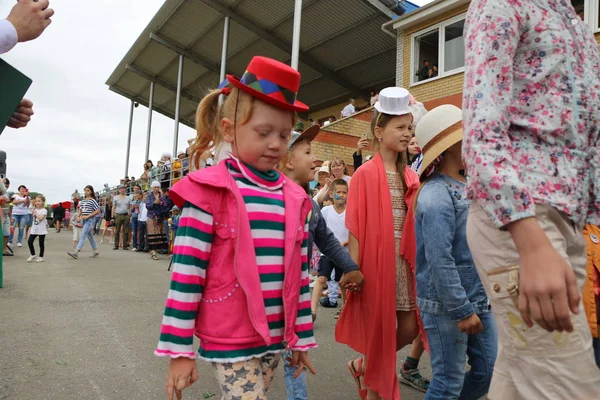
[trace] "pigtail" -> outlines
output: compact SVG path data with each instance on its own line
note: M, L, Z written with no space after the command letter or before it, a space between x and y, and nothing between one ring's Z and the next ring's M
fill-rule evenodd
M217 145L222 141L222 137L220 133L221 109L219 105L219 97L222 93L221 89L216 89L209 92L202 100L198 106L196 114L196 126L197 136L191 146L191 151L190 158L195 169L200 169L201 155L212 147Z

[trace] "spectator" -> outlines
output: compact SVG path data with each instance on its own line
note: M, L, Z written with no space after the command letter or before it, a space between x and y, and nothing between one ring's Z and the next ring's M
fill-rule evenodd
M129 244L129 234L131 210L131 199L126 194L126 187L120 184L119 189L120 194L113 199L113 203L112 216L115 221L116 230L115 233L115 242L113 250L118 250L120 241L122 239L123 250L128 250ZM121 232L123 229L123 234L121 237Z
M142 200L139 205L138 225L137 240L137 252L148 252L147 229L147 209L145 203L147 198L147 194L145 192L142 196Z
M354 170L356 171L362 164L362 151L369 148L369 140L366 136L366 135L359 139L357 146L357 150L353 153L353 162Z
M103 243L104 239L109 228L111 228L111 239L109 243L112 244L113 242L112 238L114 229L114 220L112 216L113 201L111 193L106 197L105 211L104 209L105 228L100 243Z
M136 251L140 247L139 244L138 232L139 220L140 205L143 197L143 193L139 189L139 185L134 188L135 191L133 195L133 199L131 209L132 210L131 215L131 227L133 239L133 246L132 251Z
M160 182L154 181L151 186L152 191L147 197L146 203L147 213L147 233L148 247L151 253L151 258L154 260L158 260L157 251L163 251L167 249L166 234L163 222L169 211L165 197L160 194Z
M53 216L54 226L56 230L56 233L61 233L62 223L65 218L65 209L60 202L56 206L53 210Z
M351 99L350 97L349 102L344 108L341 113L341 118L349 117L355 113L355 101L352 97Z
M161 189L168 189L171 185L171 165L170 154L168 157L163 154L163 158L158 162L158 173L161 185ZM166 155L170 153L165 153Z
M155 167L153 163L151 160L147 160L146 164L148 167L148 184L150 184L155 181L158 180L158 169L156 165Z
M183 166L182 161L185 157L185 152L181 151L179 153L178 151L177 159L175 159L172 165L173 165L172 172L172 185L176 184L181 178L182 176L182 170Z
M15 232L18 227L19 231L17 241L17 247L22 247L22 242L25 231L25 226L27 221L28 215L28 210L30 202L30 198L28 194L28 189L24 185L20 185L18 189L18 194L13 195L12 201L13 205L12 213L15 223ZM14 233L10 235L8 243L9 246L11 246L13 241Z
M378 93L372 91L371 93L370 100L370 106L374 106L376 102L377 102L379 97Z
M76 249L66 253L74 259L78 259L78 256L85 242L86 238L88 239L91 245L93 252L90 258L94 258L100 255L92 234L92 230L94 222L94 217L100 213L100 207L96 200L93 186L89 185L84 188L85 198L80 202L77 215L74 219L83 221L83 227Z
M423 81L429 79L430 77L430 71L431 69L429 60L424 60L423 62L423 66L417 73L419 81Z
M144 163L144 171L140 177L140 184L142 188L144 191L148 190L149 186L149 173L150 168L148 164L149 163Z
M438 68L437 64L434 64L432 68L429 71L429 78L434 78L438 76Z
M11 220L13 219L12 214L12 209L9 204L10 204L10 199L7 193L7 191L10 185L10 182L8 178L3 178L2 181L4 188L0 194L0 202L2 214L2 223L3 245L3 256L13 256L13 253L8 251L8 246L10 234Z

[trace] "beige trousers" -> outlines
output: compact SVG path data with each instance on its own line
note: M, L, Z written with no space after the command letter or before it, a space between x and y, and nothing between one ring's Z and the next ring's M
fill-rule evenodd
M476 267L489 299L498 329L498 355L488 396L492 400L585 400L600 399L600 371L595 365L591 335L582 306L580 315L572 315L574 329L572 333L548 333L537 325L528 330L521 317L518 307L519 269L519 256L510 234L495 227L481 208L474 203L468 217L467 237ZM562 213L548 206L538 205L536 209L536 218L555 248L572 265L581 291L586 273L585 240L577 227Z

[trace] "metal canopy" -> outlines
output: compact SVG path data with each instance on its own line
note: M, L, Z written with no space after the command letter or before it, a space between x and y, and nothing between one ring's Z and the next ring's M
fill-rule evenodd
M149 102L149 82L155 82L153 109L171 118L175 116L179 55L183 55L188 61L183 70L180 112L180 122L192 127L197 104L207 90L219 84L224 17L230 17L229 43L226 67L228 73L241 76L252 56L261 55L273 58L289 64L291 57L294 8L294 0L167 0L136 41L106 82L112 91L145 105ZM369 91L379 89L395 82L396 56L396 40L381 30L381 26L390 20L389 13L383 12L378 0L303 0L299 66L302 77L299 99L316 111L342 102L351 96L369 99Z

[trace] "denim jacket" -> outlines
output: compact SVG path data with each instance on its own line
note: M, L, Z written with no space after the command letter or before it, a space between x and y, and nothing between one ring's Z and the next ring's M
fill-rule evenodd
M419 311L437 315L447 315L455 321L460 321L475 313L479 314L489 312L488 300L475 268L467 242L466 233L467 218L470 204L465 195L465 184L442 174L436 173L422 187L417 201L416 222L417 260L416 264L417 300Z
M313 208L309 223L308 259L311 260L312 245L314 241L322 254L324 255L336 265L342 269L344 273L359 270L358 265L353 261L348 252L341 245L339 241L327 226L326 222L322 215L319 205L313 200Z

